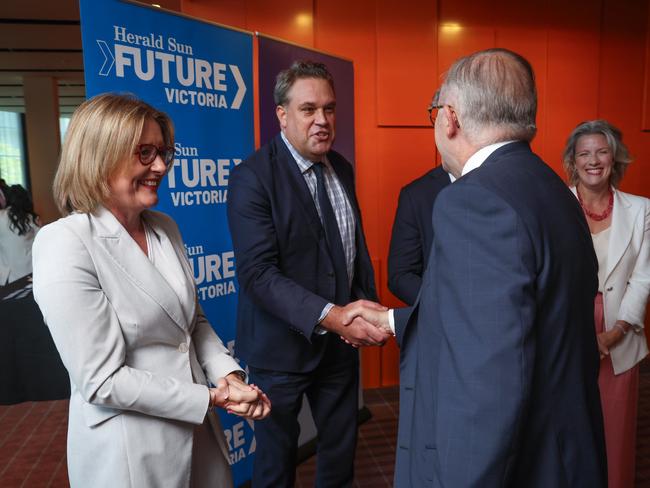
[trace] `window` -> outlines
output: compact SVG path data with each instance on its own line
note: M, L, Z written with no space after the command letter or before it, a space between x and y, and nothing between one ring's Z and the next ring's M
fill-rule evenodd
M69 116L62 116L59 118L60 136L61 144L63 144L64 138L67 131L67 129L71 119L71 116L67 115Z
M27 186L27 180L25 168L25 163L21 117L19 113L0 111L0 176L5 180L8 185L19 184L26 188Z

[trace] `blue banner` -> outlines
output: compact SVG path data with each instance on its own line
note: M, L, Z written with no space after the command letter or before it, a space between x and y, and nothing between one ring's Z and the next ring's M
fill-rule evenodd
M229 174L234 167L254 151L253 85L252 68L252 35L146 6L115 0L80 0L80 7L87 97L106 92L129 92L168 114L175 124L175 161L159 190L160 201L157 208L173 217L180 227L193 270L201 304L215 330L232 352L234 347L237 289L233 250L227 224L226 207ZM253 423L220 411L230 453L236 487L249 479L255 447Z

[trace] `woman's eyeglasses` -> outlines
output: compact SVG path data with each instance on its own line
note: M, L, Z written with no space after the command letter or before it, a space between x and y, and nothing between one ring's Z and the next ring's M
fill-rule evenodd
M146 166L151 165L159 154L166 167L170 165L174 159L175 151L173 147L161 147L151 144L139 144L136 148L136 153L139 157L140 163Z

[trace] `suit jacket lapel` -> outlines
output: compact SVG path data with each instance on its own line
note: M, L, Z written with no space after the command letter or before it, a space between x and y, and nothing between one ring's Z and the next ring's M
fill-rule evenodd
M94 227L94 237L96 241L107 253L132 283L136 285L156 302L179 327L186 329L189 325L185 319L178 297L152 263L110 211L100 206L91 216Z
M286 146L280 135L277 135L274 141L277 157L279 169L285 171L288 175L287 179L293 190L293 195L297 197L300 203L299 207L303 213L307 222L309 228L313 233L317 241L319 241L322 233L322 225L312 196L303 175L293 157Z
M606 278L608 277L621 259L631 240L633 232L633 226L636 215L630 201L619 191L614 190L614 204L612 214L612 222L609 241L609 247Z
M157 218L152 218L153 214L146 210L143 214L146 221L160 239L161 246L166 254L175 256L180 264L188 287L191 292L189 295L190 299L189 307L190 313L186 320L183 321L183 324L189 324L196 314L197 300L197 294L194 276L183 247L182 242L175 243L170 240L167 232L159 224ZM175 296L178 300L178 295L172 290Z
M353 186L353 181L347 178L344 172L335 158L327 158L330 164L337 177L343 188L354 212L355 218L358 222L359 218L359 211L356 199L356 195L355 190Z
M322 223L318 214L314 200L310 192L304 177L293 157L279 134L274 140L279 166L289 174L288 180L294 191L293 192L299 201L301 210L305 216L308 226L317 241L324 247L329 256L330 251L326 243L325 239L321 239L324 235ZM352 179L346 178L344 172L334 157L328 156L328 160L333 170L336 174L347 196L357 222L355 236L357 240L357 249L361 249L360 244L363 244L363 233L361 232L359 208L355 196Z

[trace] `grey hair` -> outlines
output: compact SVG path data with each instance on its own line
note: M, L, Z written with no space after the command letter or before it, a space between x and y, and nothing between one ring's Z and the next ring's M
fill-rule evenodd
M451 92L456 96L456 110L466 133L471 142L483 145L509 140L520 140L531 141L536 133L537 94L535 84L534 72L529 62L519 54L505 49L496 48L477 52L456 61L450 69L442 86L442 91L445 97Z
M575 186L579 181L578 174L575 162L575 152L577 143L580 137L588 135L603 135L606 139L613 156L614 163L610 177L610 184L617 189L623 177L628 165L632 160L627 147L623 142L622 132L607 121L602 119L581 122L572 132L567 140L563 153L563 164L571 185Z
M333 93L335 92L334 87L334 81L332 76L328 70L325 64L307 60L299 60L292 63L291 67L278 73L274 90L274 101L276 105L286 105L289 101L288 93L295 82L299 79L310 78L323 79L329 83Z

